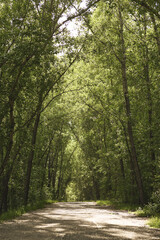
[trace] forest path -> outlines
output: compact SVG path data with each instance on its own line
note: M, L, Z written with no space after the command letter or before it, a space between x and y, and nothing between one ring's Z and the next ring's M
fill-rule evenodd
M92 239L99 240L128 240L132 239L137 240L141 239L143 240L160 239L160 230L147 227L146 220L141 218L137 218L134 214L129 213L125 211L119 211L111 209L107 207L102 207L96 206L96 203L92 202L77 202L71 203L58 203L52 204L43 209L28 213L14 220L5 222L2 224L0 224L0 240L61 240L88 240Z

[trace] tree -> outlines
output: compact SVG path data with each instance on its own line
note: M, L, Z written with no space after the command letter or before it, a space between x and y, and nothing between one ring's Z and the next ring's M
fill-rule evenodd
M88 11L87 10L97 2L89 1L86 8L80 8L72 14L70 10L76 1L69 2L52 1L36 1L2 1L0 6L1 8L1 40L2 44L1 49L1 59L0 63L1 69L1 107L0 124L3 129L1 136L2 145L0 165L0 173L2 181L6 178L6 170L10 164L13 165L12 155L14 154L14 148L18 147L15 138L20 133L15 134L15 132L23 132L27 131L26 128L32 126L35 120L32 133L31 150L30 152L27 148L28 160L27 174L25 186L25 204L27 201L29 188L30 178L36 143L36 137L43 103L56 84L59 84L61 78L65 73L71 64L64 66L64 64L59 64L59 60L57 54L61 52L63 47L68 41L65 27L68 22ZM28 108L28 112L22 109L21 118L17 116L17 112L21 106L25 106L29 103L28 98L28 90L33 98L35 93L35 100L31 103L36 105L36 107L32 106L32 111ZM9 177L6 179L10 179L12 173L9 169ZM40 71L44 76L41 78L38 71ZM52 61L52 67L47 60ZM42 68L46 70L42 73ZM39 78L41 82L41 86L39 83ZM52 80L53 76L56 80ZM6 195L4 199L8 199Z

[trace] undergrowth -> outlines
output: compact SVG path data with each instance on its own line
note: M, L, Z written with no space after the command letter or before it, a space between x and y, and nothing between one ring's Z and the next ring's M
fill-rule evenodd
M149 226L155 228L160 228L160 216L158 217L151 217L148 223Z
M154 205L154 204L149 203L148 205L144 206L143 210L142 208L140 208L135 212L137 216L142 217L147 217L149 218L148 225L151 227L156 228L160 228L160 212L156 210L155 206Z
M22 214L32 211L39 209L45 208L46 204L50 204L56 202L52 200L42 200L44 201L40 201L33 204L28 204L27 206L23 206L17 209L10 210L6 212L1 214L0 217L0 222L7 221L5 220L10 220L22 215Z
M133 204L122 203L115 200L99 200L98 202L97 200L97 205L102 206L109 206L114 208L115 209L123 210L132 211L137 211L135 210L139 207L137 205Z

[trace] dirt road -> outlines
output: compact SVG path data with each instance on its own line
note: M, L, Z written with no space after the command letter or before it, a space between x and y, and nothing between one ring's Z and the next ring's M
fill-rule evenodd
M58 203L47 206L47 208L29 213L25 214L17 219L0 224L0 240L61 240L89 240L93 239L98 240L128 240L132 239L137 240L141 239L144 240L155 240L160 239L160 230L154 229L147 227L145 219L135 217L134 215L129 213L125 211L120 211L112 210L106 207L98 207L95 203L91 202L77 202L73 203Z

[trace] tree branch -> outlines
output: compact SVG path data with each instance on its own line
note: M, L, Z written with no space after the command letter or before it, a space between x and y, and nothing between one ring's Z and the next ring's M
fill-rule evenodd
M152 13L160 19L160 15L159 12L149 5L148 5L146 1L142 0L132 0L132 2L134 2L141 6L151 13Z

